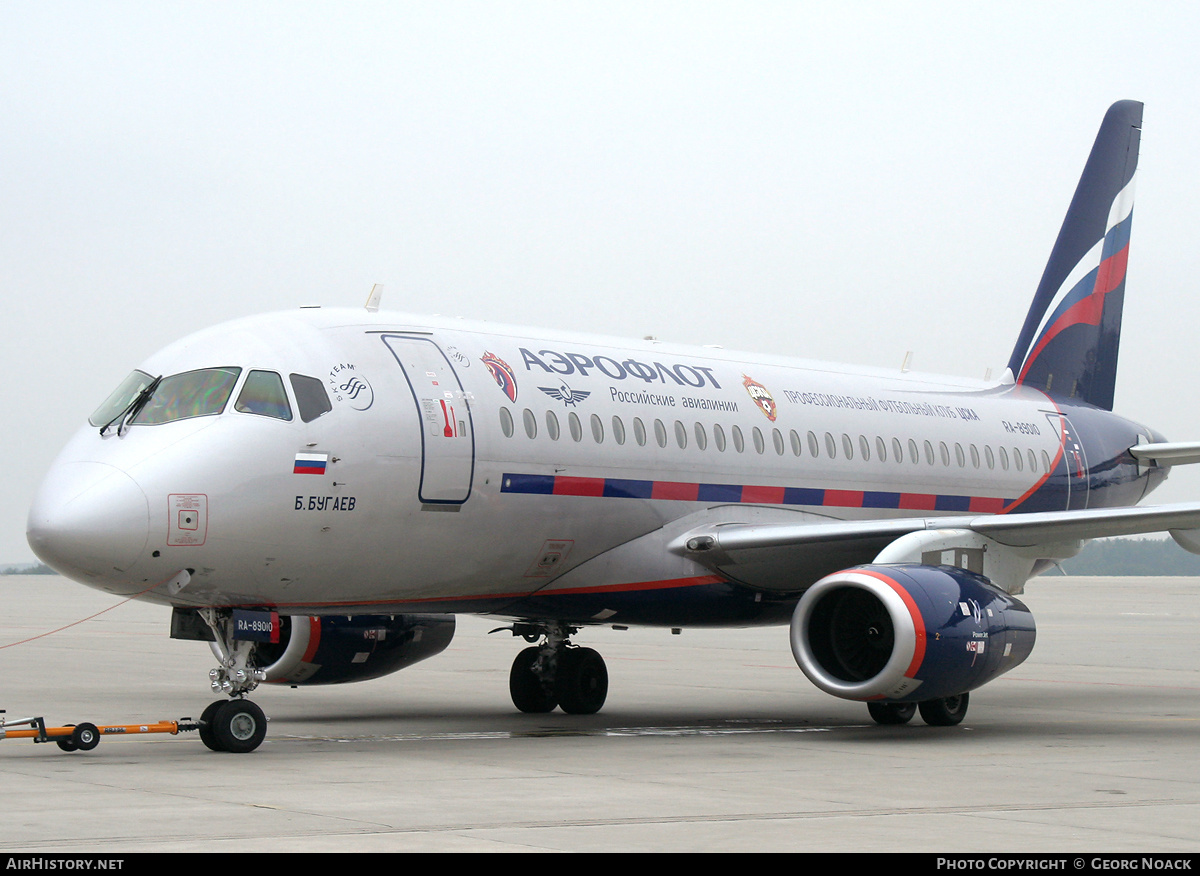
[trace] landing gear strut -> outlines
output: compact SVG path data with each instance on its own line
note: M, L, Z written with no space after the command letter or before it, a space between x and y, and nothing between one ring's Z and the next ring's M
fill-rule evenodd
M568 714L594 714L602 708L607 696L608 674L604 660L596 650L571 645L569 639L579 628L553 622L544 624L514 624L511 631L531 642L542 639L540 644L523 649L514 660L509 676L510 692L514 704L520 711L528 713L547 713L558 707Z
M235 639L231 615L210 608L198 610L199 614L212 631L215 640L209 644L221 664L208 672L213 692L227 694L233 699L213 701L202 713L198 729L202 741L211 751L245 753L255 750L266 737L267 719L260 707L243 697L265 679L265 671L253 667L251 663L255 642Z

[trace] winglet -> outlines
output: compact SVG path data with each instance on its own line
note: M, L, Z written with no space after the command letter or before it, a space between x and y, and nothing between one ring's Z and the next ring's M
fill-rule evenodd
M365 304L365 309L369 312L378 312L383 288L383 284L374 284Z

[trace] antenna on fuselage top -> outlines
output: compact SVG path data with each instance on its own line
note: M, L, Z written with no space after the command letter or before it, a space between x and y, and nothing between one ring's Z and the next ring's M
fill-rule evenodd
M369 312L378 312L383 288L383 284L374 284L365 304L365 309Z

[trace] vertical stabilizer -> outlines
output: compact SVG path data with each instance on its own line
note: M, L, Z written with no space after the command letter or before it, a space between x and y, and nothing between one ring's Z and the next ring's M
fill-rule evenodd
M1008 365L1017 381L1061 398L1075 398L1111 411L1113 404L1126 271L1143 105L1135 101L1120 101L1107 111Z

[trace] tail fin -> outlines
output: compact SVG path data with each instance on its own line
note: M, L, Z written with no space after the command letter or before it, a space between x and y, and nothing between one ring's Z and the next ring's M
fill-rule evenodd
M1107 111L1008 365L1017 381L1061 398L1074 398L1111 411L1113 403L1134 190L1143 106L1139 101L1120 101Z

